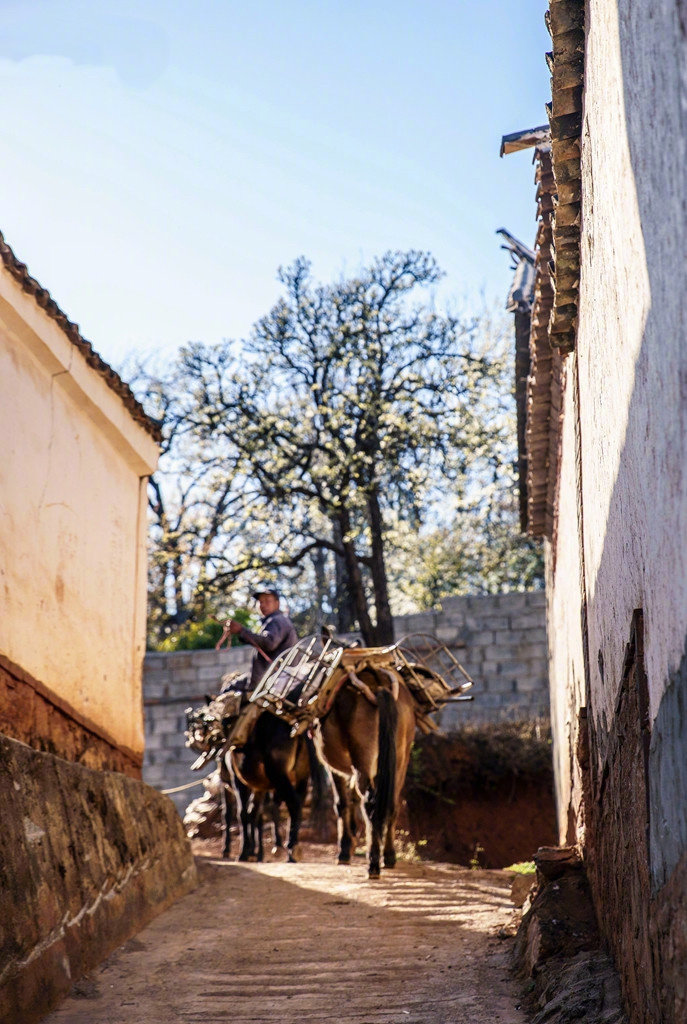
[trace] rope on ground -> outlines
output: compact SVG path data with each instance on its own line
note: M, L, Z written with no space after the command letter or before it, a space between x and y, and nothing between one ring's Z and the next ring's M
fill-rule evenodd
M186 790L194 787L203 783L204 779L199 779L184 785L173 788L160 791L163 795L168 795Z

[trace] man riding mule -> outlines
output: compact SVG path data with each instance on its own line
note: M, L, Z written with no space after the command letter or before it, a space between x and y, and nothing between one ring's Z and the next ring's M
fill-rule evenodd
M297 634L288 616L280 610L280 593L271 585L256 587L252 595L258 602L262 616L260 633L253 633L234 618L228 621L216 646L218 650L231 634L254 647L250 675L232 674L225 679L220 694L210 706L223 704L216 712L222 736L221 749L216 750L225 779L230 779L236 795L242 830L242 844L239 859L246 860L255 853L262 860L262 805L267 794L273 791L275 804L286 803L290 821L287 849L290 862L298 858L298 836L308 779L312 776L315 801L320 797L321 773L310 737L291 737L290 727L247 701L275 658L297 643ZM198 712L188 711L187 746L198 742ZM225 857L229 852L229 817L225 821Z
M259 718L259 709L254 705L248 703L248 699L262 679L274 660L298 642L297 634L290 619L280 608L280 595L277 589L268 585L255 588L251 596L258 602L262 616L260 633L253 633L237 620L231 619L225 624L223 633L215 648L220 649L229 635L235 635L254 648L250 674L232 674L223 684L221 693L231 690L242 694L242 703L240 713L236 715L227 745L238 751L248 742Z
M244 642L253 646L254 651L250 674L239 688L237 679L233 683L234 690L240 688L253 691L264 675L274 659L297 643L298 638L294 627L288 616L280 609L280 595L277 589L269 585L256 587L251 596L258 602L261 615L261 629L259 633L253 633L237 620L231 619L226 622L222 635L215 648L220 649L230 635L235 635Z

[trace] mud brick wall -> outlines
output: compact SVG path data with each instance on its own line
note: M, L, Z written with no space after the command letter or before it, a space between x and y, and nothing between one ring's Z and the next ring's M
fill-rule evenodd
M434 633L449 646L475 682L473 702L447 706L439 723L448 732L465 725L549 715L549 709L544 591L444 598L439 609L395 618L396 639L413 632ZM243 671L251 664L252 648L242 647L229 650L147 654L144 665L144 697L146 745L143 774L146 783L163 790L193 782L198 776L189 769L196 756L184 747L185 708L203 705L205 693L217 692L221 676L228 671ZM200 787L170 795L180 812L202 791Z

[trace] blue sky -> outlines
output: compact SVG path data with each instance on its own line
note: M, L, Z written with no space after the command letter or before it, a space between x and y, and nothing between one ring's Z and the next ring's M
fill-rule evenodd
M531 245L535 228L533 170L529 151L499 159L500 135L544 123L549 81L544 55L551 43L544 27L545 0L393 0L319 0L193 0L76 3L71 0L0 0L0 84L3 96L3 129L0 141L0 227L10 245L106 360L117 365L133 349L173 351L186 341L242 337L277 298L276 268L303 254L313 260L315 276L327 280L390 248L429 248L447 273L436 299L465 309L504 299L510 280L508 260L493 232L502 225Z

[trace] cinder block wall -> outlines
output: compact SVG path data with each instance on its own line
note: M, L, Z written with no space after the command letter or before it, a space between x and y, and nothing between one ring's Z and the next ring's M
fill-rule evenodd
M549 715L545 597L543 590L524 593L444 598L439 609L395 618L396 639L413 632L434 633L449 646L475 682L473 702L449 705L444 711L439 723L446 732L471 724ZM184 652L168 654L148 653L144 666L144 692L146 747L143 774L145 781L161 790L192 782L196 776L188 770L196 755L184 748L185 707L202 705L206 693L216 692L223 673L248 669L253 649L243 647L219 652L211 651ZM180 812L201 792L200 787L171 795Z
M144 781L159 789L168 789L183 785L203 777L207 772L191 773L190 766L198 755L185 747L186 707L201 707L205 702L205 695L218 693L221 677L229 671L245 671L250 667L253 649L249 645L218 651L210 650L173 653L147 653L144 663L143 685L145 724L145 750L143 770ZM203 788L199 787L170 795L181 814L194 797L201 795Z
M448 705L439 720L442 730L451 731L465 724L478 724L506 719L524 719L549 715L548 664L546 629L546 600L544 591L444 598L440 609L395 618L396 639L410 632L432 632L449 647L476 684L469 692L474 695L474 702Z

